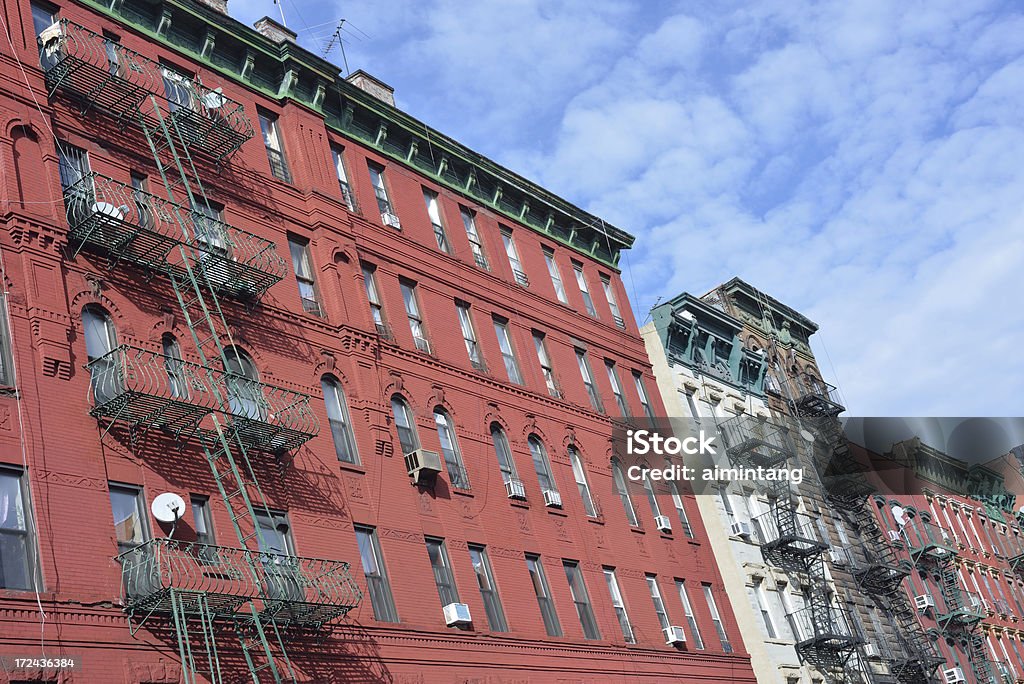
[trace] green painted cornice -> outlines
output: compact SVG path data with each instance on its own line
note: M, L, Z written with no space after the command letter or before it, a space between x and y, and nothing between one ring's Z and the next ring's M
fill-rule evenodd
M106 15L145 36L183 54L215 72L275 100L296 102L324 116L326 126L409 168L479 205L617 270L620 251L631 247L636 238L461 144L402 111L383 102L345 80L338 67L292 42L275 42L258 31L195 0L100 0L75 0L90 9ZM174 40L173 24L182 18L202 24L207 40L197 48ZM214 57L228 45L233 55L245 54L235 69ZM148 15L163 17L161 30L139 19Z

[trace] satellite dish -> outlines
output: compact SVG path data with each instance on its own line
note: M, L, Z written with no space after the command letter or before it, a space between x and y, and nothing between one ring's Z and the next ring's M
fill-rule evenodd
M808 443L814 443L815 439L814 435L806 429L801 429L800 432L801 437Z
M152 513L157 520L163 523L174 523L184 515L186 507L184 499L176 493L170 492L166 492L155 497L151 505L151 509Z

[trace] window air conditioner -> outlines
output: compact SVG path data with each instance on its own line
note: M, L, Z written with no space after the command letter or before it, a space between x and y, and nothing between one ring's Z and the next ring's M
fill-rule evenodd
M914 602L917 609L923 611L935 607L934 598L930 595L925 594L915 596Z
M546 507L561 508L562 504L560 493L557 490L545 489L543 493L544 504Z
M686 642L686 636L683 627L679 626L669 626L663 630L667 644L681 644Z
M525 484L521 480L515 479L510 479L505 485L507 495L508 499L526 500Z
M386 226L392 227L398 230L401 230L401 226L399 217L396 214L388 212L382 212L381 217L382 223Z
M655 524L658 530L662 532L668 533L672 531L671 521L667 516L661 515L655 517Z
M467 624L471 623L471 617L468 605L463 603L451 603L443 607L444 618L448 626Z
M901 536L900 531L896 530L889 530L888 532L889 538L891 542L901 542Z
M751 530L750 523L746 521L736 521L731 524L730 529L730 536L738 536L744 538L749 539L751 535Z
M876 644L872 643L866 643L863 648L864 656L868 658L876 658L880 657L880 653L879 649Z
M967 682L963 670L958 667L943 670L943 673L945 684L959 684Z
M437 475L442 471L441 458L437 452L424 449L419 449L405 455L405 462L408 473L417 485L432 484Z

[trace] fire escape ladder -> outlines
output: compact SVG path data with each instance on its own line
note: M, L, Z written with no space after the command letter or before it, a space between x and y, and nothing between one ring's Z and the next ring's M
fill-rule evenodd
M971 632L963 642L971 667L976 679L979 684L1000 684L999 679L993 671L986 649L984 636L979 632Z
M181 659L184 684L202 684L207 681L211 684L223 684L214 631L214 617L204 593L171 589L169 593L173 622L178 642L179 654Z

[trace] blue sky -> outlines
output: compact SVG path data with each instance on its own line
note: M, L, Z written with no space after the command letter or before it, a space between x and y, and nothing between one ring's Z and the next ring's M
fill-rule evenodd
M1024 14L1012 2L668 2L500 0L384 0L361 2L282 0L289 25L316 52L341 16L349 20L345 49L351 69L362 68L394 86L400 108L639 237L621 265L640 322L656 300L687 290L698 294L736 274L806 314L822 326L814 348L827 377L838 384L852 413L862 415L1024 415L1024 61ZM247 23L278 11L272 0L231 0L231 14Z

